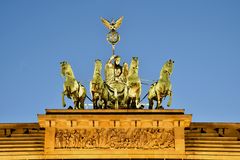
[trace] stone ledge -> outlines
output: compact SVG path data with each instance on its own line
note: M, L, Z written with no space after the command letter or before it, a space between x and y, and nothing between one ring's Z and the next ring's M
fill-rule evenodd
M81 110L77 110L59 109L47 109L45 110L47 115L58 114L58 115L65 114L137 114L158 114L171 115L175 115L184 114L185 109L171 109L157 110L139 109L120 109L116 110L112 109L97 109Z
M190 126L190 127L205 128L205 127L210 128L240 128L240 123L236 123L232 122L228 123L230 122L192 122Z
M0 129L4 129L8 128L12 129L21 128L39 128L40 127L38 123L0 123Z

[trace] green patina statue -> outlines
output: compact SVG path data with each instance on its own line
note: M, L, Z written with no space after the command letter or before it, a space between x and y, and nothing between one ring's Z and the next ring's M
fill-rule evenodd
M165 63L160 72L160 77L158 81L156 83L152 84L148 92L149 108L149 109L153 109L154 101L155 99L157 102L156 110L157 109L163 109L162 105L161 104L164 97L169 96L169 100L167 106L170 107L172 100L172 86L170 80L170 75L172 74L174 63L175 62L170 59Z
M73 101L74 105L74 109L84 109L84 103L86 96L86 91L85 87L80 84L75 78L73 71L69 63L65 61L64 61L60 63L61 67L61 74L65 79L64 86L63 84L62 101L63 107L67 106L66 105L65 101L64 96L66 96Z
M138 63L139 65L138 58L136 57L132 57L132 60L130 66L129 72L127 78L127 86L128 90L127 97L127 106L134 109L139 108L140 108L140 104L141 88L141 82L140 78L138 74Z
M92 98L93 104L93 108L96 109L102 109L107 108L108 94L109 96L106 84L103 80L101 74L102 67L102 63L101 60L97 59L96 61L95 59L95 64L93 76L92 80L90 82L90 91Z

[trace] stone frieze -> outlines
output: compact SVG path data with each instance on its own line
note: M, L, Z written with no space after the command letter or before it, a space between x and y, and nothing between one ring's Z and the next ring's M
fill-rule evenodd
M173 129L159 128L95 128L85 129L56 129L55 138L55 149L151 149L168 150L175 149L175 144L174 131Z

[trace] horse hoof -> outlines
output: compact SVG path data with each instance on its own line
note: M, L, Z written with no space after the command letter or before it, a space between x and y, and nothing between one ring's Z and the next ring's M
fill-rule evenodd
M73 107L71 106L69 106L68 109L73 109Z
M157 107L155 109L163 110L164 108L161 106Z

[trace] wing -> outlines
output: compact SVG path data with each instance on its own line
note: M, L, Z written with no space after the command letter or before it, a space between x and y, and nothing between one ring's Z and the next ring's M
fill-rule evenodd
M109 21L101 17L100 17L102 22L107 28L111 30L111 25Z
M122 15L116 22L114 26L116 30L117 29L118 29L122 23L122 21L124 17Z

